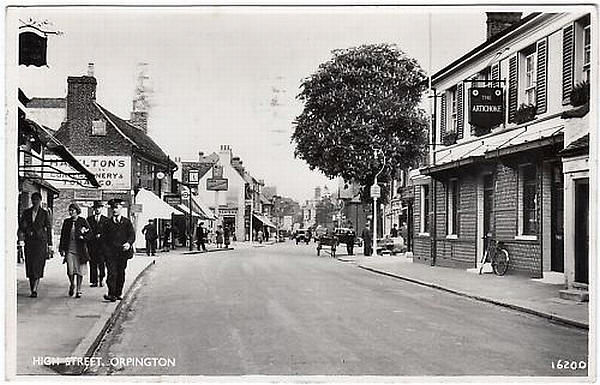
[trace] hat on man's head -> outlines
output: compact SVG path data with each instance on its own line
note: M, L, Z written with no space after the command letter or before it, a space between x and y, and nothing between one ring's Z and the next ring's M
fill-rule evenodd
M124 205L124 200L120 198L113 198L108 201L108 205L112 208L113 208L117 205Z
M101 200L97 200L93 202L92 208L100 208L104 207L104 205Z

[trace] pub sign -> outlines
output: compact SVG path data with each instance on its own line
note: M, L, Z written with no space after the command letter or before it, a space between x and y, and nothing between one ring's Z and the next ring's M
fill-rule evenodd
M503 91L501 87L477 87L469 89L469 123L474 126L484 129L488 129L500 125L504 120L504 114Z

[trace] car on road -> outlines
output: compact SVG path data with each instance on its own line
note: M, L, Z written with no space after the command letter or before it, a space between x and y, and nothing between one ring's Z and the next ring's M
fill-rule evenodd
M354 239L354 245L356 245L356 233L354 229L347 228L343 228L339 227L340 228L335 228L334 232L337 238L339 243L347 244L350 238L353 237Z
M396 237L392 237L388 235L384 238L379 238L377 241L377 254L384 254L388 253L392 255L395 255L399 253L402 253L406 251L406 247L404 243L404 239L400 236Z
M304 242L307 244L309 243L311 238L310 231L309 229L297 229L295 233L294 238L296 242L296 244L299 244L299 242Z

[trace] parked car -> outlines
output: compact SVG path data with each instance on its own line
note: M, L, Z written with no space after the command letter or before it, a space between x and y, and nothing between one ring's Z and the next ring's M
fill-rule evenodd
M335 228L334 232L338 239L339 244L340 243L347 244L350 237L353 236L354 238L354 245L356 245L356 233L354 229L346 228Z
M294 237L297 245L301 241L306 243L307 244L309 243L311 238L310 231L309 229L297 229Z
M404 239L400 236L391 238L388 234L385 238L379 238L377 241L377 254L381 254L390 253L391 255L395 255L406 251L406 247L404 243Z

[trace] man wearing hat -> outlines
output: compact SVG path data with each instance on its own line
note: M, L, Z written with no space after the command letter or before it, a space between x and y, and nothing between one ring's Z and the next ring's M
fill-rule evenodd
M90 258L90 281L91 287L103 286L103 280L105 276L105 243L104 236L108 222L108 218L101 214L101 210L104 206L101 201L95 201L92 207L92 214L87 219L91 229L91 238L88 244L88 251Z
M105 236L106 254L105 259L108 272L107 280L108 294L104 295L104 299L114 302L118 299L122 299L122 292L125 279L125 273L128 259L133 258L133 245L135 241L135 231L130 220L122 216L123 199L110 199L109 204L112 210L112 215L107 224Z

